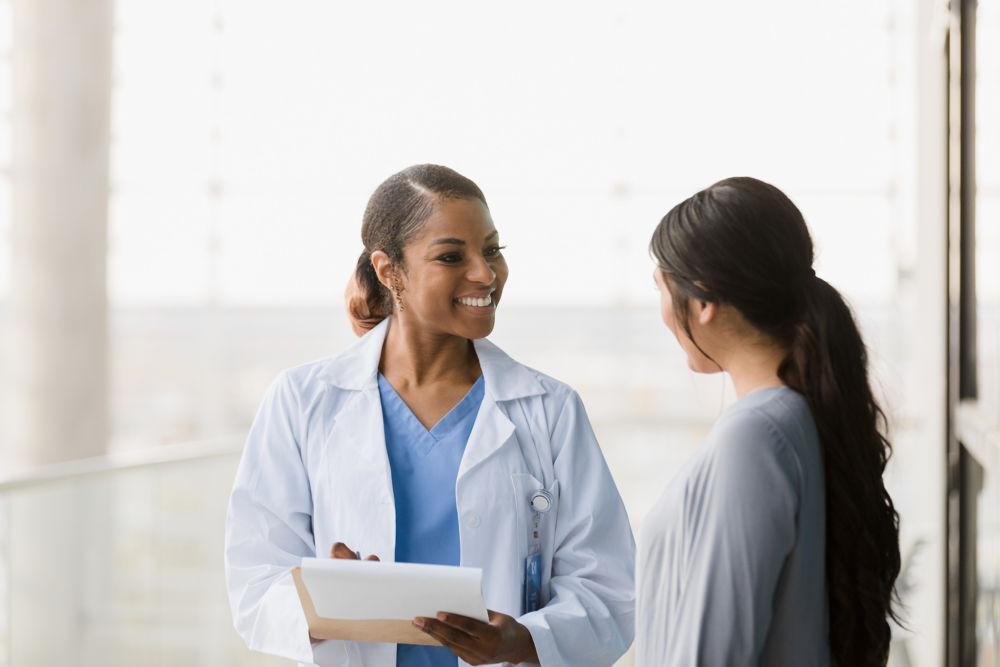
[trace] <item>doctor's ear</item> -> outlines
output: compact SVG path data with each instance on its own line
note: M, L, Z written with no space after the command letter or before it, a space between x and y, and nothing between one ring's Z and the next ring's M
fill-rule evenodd
M371 261L377 277L380 283L387 288L392 289L394 281L394 276L395 270L392 262L387 253L381 250L377 250L371 253Z

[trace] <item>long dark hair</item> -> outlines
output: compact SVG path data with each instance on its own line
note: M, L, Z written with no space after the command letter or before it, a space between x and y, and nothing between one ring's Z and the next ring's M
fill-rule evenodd
M361 236L364 247L354 270L358 291L347 306L349 314L363 330L368 331L392 313L394 306L392 293L379 281L371 261L371 253L380 250L387 254L394 266L404 269L403 249L419 232L427 218L433 213L435 201L439 199L475 199L487 204L483 193L473 181L447 167L431 164L422 164L409 167L391 176L378 186L369 199L363 216Z
M891 632L886 618L897 618L893 609L893 586L900 569L898 515L881 479L892 448L885 436L886 420L869 385L866 349L849 306L836 289L813 273L813 244L800 210L780 190L757 179L742 177L723 180L699 192L670 210L655 230L649 250L667 277L675 312L690 337L689 299L731 304L753 325L789 349L777 372L782 382L805 397L814 418L823 452L826 495L826 578L830 612L829 642L837 664L855 666L886 665Z

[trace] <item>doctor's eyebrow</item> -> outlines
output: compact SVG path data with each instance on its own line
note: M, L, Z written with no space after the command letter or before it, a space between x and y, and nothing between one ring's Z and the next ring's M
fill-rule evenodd
M443 238L434 241L430 244L431 246L442 245L458 245L463 246L467 245L465 240L454 238ZM498 237L498 231L495 230L485 237L484 241L489 241L494 238Z

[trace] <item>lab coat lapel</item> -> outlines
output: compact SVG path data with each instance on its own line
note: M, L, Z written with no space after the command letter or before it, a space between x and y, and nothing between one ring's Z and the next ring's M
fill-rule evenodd
M384 428L378 387L357 392L341 412L329 436L328 451L331 455L332 476L341 487L338 497L349 503L350 507L367 509L348 513L344 518L351 526L351 531L338 539L352 538L357 540L352 546L366 553L376 553L382 560L391 561L395 552L395 510L390 466L384 442Z
M460 478L490 456L504 445L514 432L515 426L497 404L494 398L487 392L484 397L478 414L469 438L460 466L458 476Z
M388 475L388 459L386 455L383 419L377 376L382 349L389 325L388 317L355 343L343 354L335 358L321 373L322 379L339 388L355 392L339 413L331 435L336 435L338 442L349 441L360 459L359 463L367 462L380 470L384 467Z
M340 411L328 437L327 451L333 458L334 478L345 487L341 497L350 498L353 506L370 508L366 525L356 527L366 534L362 540L364 547L384 560L393 560L395 515L390 466L385 446L384 423L377 381L378 364L388 325L388 318L374 328L330 364L321 374L324 380L340 388L353 391Z
M385 444L384 425L380 397L376 384L375 388L366 388L353 395L338 416L330 435L330 442L345 442L350 456L355 460L355 467L360 469L357 476L370 480L385 477L391 490L391 481ZM369 473L375 477L368 477Z
M473 341L484 377L485 387L484 397L466 448L459 470L459 478L499 450L513 437L515 426L507 414L508 402L525 397L544 393L544 389L540 383L535 372L516 362L485 338Z

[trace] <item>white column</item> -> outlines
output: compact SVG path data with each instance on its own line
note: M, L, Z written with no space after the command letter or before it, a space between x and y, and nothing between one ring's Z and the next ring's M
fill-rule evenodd
M112 0L12 0L13 65L12 260L8 394L3 468L7 471L104 453L108 434L108 366L106 274L112 26Z
M910 545L915 537L925 541L913 563L913 589L904 616L912 633L907 639L911 666L934 667L944 664L946 615L945 575L947 474L947 287L948 196L947 191L947 53L945 48L948 25L948 0L919 0L916 4L915 26L910 36L915 77L912 100L914 149L908 160L907 189L911 191L912 212L916 222L915 269L912 274L916 307L911 310L914 320L906 323L909 358L915 360L912 414L918 415L919 433L915 439L907 485L920 501L902 521L901 535Z

